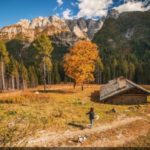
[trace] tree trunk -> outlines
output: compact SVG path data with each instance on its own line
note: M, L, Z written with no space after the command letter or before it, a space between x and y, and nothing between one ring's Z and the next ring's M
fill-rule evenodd
M73 86L75 90L76 87L76 82L75 80Z
M47 83L49 86L50 82L50 74L51 73L47 72Z
M15 88L14 80L14 76L12 74L11 78L12 90L16 89Z
M2 59L1 66L1 71L2 83L2 90L5 90L5 81L4 68L4 63Z
M20 81L19 77L20 76L16 77L17 87L18 91L20 88Z
M44 60L43 64L44 62L43 67L43 74L44 72L43 77L44 89L45 92L46 90L46 69L45 58L44 56Z
M84 89L84 84L82 82L81 87L82 92Z
M52 73L50 71L50 78L49 81L50 79L50 84L52 84Z
M99 70L99 66L98 68L97 75L98 73L97 78L97 83L99 84L100 79L98 78L100 77Z
M102 82L102 72L100 70L100 85Z
M51 84L51 72L48 72L48 84Z
M22 89L25 90L26 88L26 82L23 78L22 80Z

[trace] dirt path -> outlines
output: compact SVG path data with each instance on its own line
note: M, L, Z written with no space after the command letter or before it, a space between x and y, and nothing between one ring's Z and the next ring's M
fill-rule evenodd
M44 147L49 146L115 146L122 145L127 142L133 140L139 136L140 135L146 134L150 129L150 123L142 118L140 117L136 117L132 118L119 118L115 121L110 124L104 124L97 127L91 129L87 129L76 131L72 131L58 132L60 133L55 132L41 131L36 134L36 136L32 137L25 138L16 144L15 146L25 146L29 147L42 146ZM86 136L87 138L85 142L83 143L78 143L77 140L79 135L82 136ZM138 125L139 126L136 126L137 131L133 133L131 137L129 132L129 134L126 133L131 130L131 131L135 128L134 125ZM144 126L144 128L140 129L138 127ZM116 133L117 132L120 127L120 132Z
M130 123L119 127L117 128L112 129L101 133L100 134L92 135L86 142L81 145L84 146L90 146L95 147L99 146L104 147L122 147L124 145L125 147L127 142L128 143L135 140L140 136L146 136L147 134L150 130L150 123L145 120L137 120L135 121ZM90 141L94 141L95 142L90 142Z

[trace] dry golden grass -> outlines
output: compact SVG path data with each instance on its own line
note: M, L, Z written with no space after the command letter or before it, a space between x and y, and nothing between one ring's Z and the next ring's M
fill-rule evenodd
M149 104L145 105L141 105L140 109L127 111L130 106L121 106L117 105L101 104L95 101L99 99L99 93L100 85L86 85L84 91L81 91L80 87L73 89L72 85L53 85L47 87L47 92L43 92L43 87L41 86L35 89L30 89L23 91L19 91L10 93L6 93L0 94L0 145L11 144L11 142L15 142L19 139L25 136L29 135L33 135L37 131L45 129L53 131L78 130L87 125L89 121L88 122L88 117L86 114L90 107L94 107L96 112L100 117L99 121L94 122L96 126L102 123L111 121L115 119L120 115L133 116L141 115L150 108ZM117 113L107 113L113 108L117 109ZM36 91L40 91L38 95Z
M142 87L150 91L150 85L141 85Z

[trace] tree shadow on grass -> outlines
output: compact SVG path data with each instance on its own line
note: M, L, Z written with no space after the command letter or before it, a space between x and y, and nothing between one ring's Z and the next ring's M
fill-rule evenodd
M96 90L98 91L94 91L93 94L92 92L90 97L91 101L98 103L102 103L100 101L100 91Z
M84 127L83 125L71 122L72 123L68 123L68 125L73 127L78 128L81 130L85 129L85 125Z
M46 93L50 93L63 94L71 94L76 93L72 91L58 90L45 90L47 91L41 90L37 90L39 91L33 91L33 92Z

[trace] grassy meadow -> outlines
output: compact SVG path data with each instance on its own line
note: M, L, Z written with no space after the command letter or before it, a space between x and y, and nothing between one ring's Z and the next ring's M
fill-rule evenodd
M47 93L42 91L43 87L41 86L35 89L30 89L23 91L19 91L8 93L1 93L0 96L0 146L10 145L16 142L23 137L33 135L38 131L47 130L54 132L55 131L78 130L86 127L89 122L88 117L86 114L90 107L94 107L96 113L100 116L99 120L95 121L95 127L106 122L110 122L116 119L120 116L142 116L146 112L150 113L150 104L140 105L139 107L135 106L127 106L104 104L98 103L100 86L98 85L86 85L84 91L81 91L80 87L73 89L72 85L53 85L48 87ZM110 111L114 108L116 109L116 114ZM148 100L150 103L150 96Z

